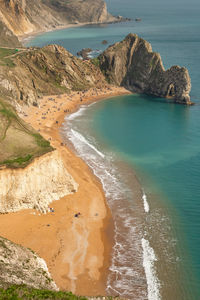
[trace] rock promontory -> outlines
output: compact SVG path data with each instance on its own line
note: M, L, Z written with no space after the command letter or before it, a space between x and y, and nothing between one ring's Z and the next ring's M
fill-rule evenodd
M110 83L125 87L131 91L154 95L159 97L172 98L175 102L183 104L191 104L190 98L191 82L188 71L185 67L173 66L167 70L164 68L160 54L153 52L150 43L139 37L135 34L130 34L121 42L119 42L111 46L99 56L99 64L102 71Z
M70 24L99 23L121 21L109 14L107 8L105 1L101 0L86 0L82 1L76 0L58 0L54 1L50 0L39 0L35 1L29 0L0 0L0 22L8 29L6 30L14 35L13 39L18 45L17 37L23 36L27 34L34 34L38 32L52 30L56 28L60 28ZM7 41L0 41L0 46L8 46ZM0 23L0 37L2 28Z

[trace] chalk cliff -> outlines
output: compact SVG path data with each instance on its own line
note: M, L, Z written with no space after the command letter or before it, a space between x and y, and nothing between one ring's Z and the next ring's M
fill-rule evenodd
M25 284L32 287L39 288L54 290L58 290L58 289L55 283L52 279L48 271L45 261L32 251L26 248L16 244L4 238L0 237L0 287L5 287L11 284L19 284L17 285ZM5 295L5 299L7 299Z
M152 48L149 42L142 39L135 34L130 34L121 42L119 42L111 46L100 55L99 60L101 70L110 83L125 87L133 91L149 94L161 97L173 98L177 103L186 104L191 104L189 95L191 88L191 83L189 74L186 68L177 66L173 66L169 69L165 70L159 53L152 52Z
M57 151L54 151L37 158L24 169L11 169L7 168L3 170L0 170L0 213L13 212L21 209L34 208L44 212L48 210L48 206L52 201L57 200L66 195L76 192L78 187L77 183L73 179L64 166L62 159Z

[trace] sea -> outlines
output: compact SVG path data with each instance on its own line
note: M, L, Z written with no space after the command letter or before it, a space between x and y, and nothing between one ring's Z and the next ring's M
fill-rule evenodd
M192 82L191 99L196 105L190 107L178 105L161 98L137 94L115 97L98 102L88 106L83 106L75 113L67 117L61 131L63 136L92 169L95 175L101 180L114 221L114 243L110 268L107 281L107 295L119 295L131 300L196 300L200 299L200 82L200 0L107 0L108 10L113 14L132 18L132 21L114 24L90 25L45 33L25 42L28 45L41 46L54 43L61 45L74 54L83 48L92 48L91 58L102 52L108 46L101 43L106 39L109 45L121 40L132 31L151 43L154 51L160 53L166 69L173 65L188 67ZM141 18L141 22L136 22L135 18Z

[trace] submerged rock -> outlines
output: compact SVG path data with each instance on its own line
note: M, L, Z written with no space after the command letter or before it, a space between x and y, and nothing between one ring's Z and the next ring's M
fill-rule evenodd
M84 60L88 60L90 58L88 57L89 53L93 50L90 48L83 48L81 51L77 52L77 55L82 57Z
M188 71L185 67L173 66L167 70L164 68L160 54L153 52L150 43L139 37L135 34L130 34L121 42L119 42L111 46L99 56L100 68L110 83L125 87L131 91L154 95L156 96L174 99L176 103L187 104L192 104L190 100L191 80Z

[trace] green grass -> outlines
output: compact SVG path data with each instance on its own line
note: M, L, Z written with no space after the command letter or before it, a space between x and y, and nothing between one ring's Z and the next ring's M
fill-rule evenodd
M10 56L17 53L18 51L18 49L10 49L0 48L0 65L5 66L12 67L16 66L15 65L11 58L8 57Z
M13 164L17 164L21 166L22 164L26 163L31 160L31 157L32 159L33 155L29 154L24 157L19 157L15 159L11 160L7 160L3 161L2 165L3 164L6 164L8 166L12 166Z
M0 61L0 65L3 66L7 66L11 68L16 66L15 65L13 61L9 58L5 58L1 60Z
M100 65L100 62L98 58L98 57L91 59L91 63L92 63L97 67L101 66Z
M87 300L87 298L86 297L76 296L69 292L60 292L62 291L56 292L48 290L42 290L38 289L30 288L24 285L20 286L14 285L6 289L0 289L0 300L34 300L41 299L68 300Z
M16 49L12 49L0 48L0 59L1 59L8 56L12 55L18 52L18 50Z
M16 118L16 114L11 110L7 108L4 106L1 110L0 108L0 113L7 117L8 119L12 118Z
M41 135L36 133L37 134L32 134L32 135L35 139L36 142L39 147L46 148L50 147L50 142L44 139Z
M24 123L18 116L13 108L8 104L1 100L0 101L0 123L1 127L0 134L0 150L1 156L0 165L5 165L10 168L23 168L27 166L33 159L53 150L51 146L49 141L45 140L42 136ZM19 140L14 139L10 139L10 127L12 134L19 134ZM21 140L19 132L23 132L25 140ZM13 151L10 149L15 149ZM2 154L5 153L5 155Z

